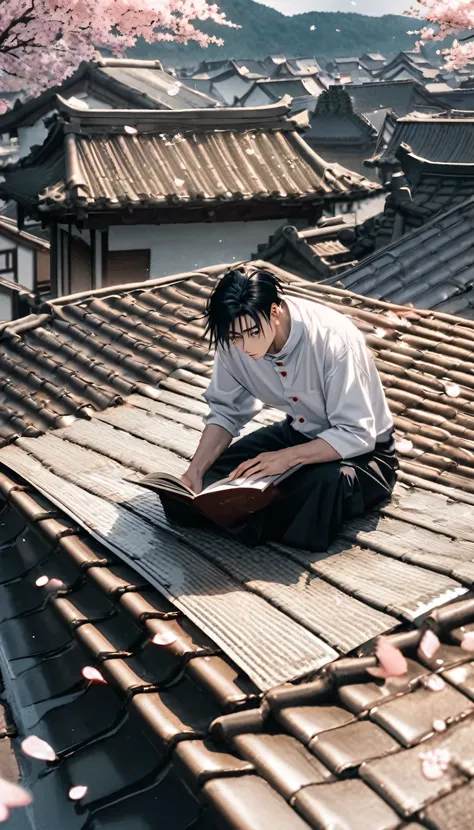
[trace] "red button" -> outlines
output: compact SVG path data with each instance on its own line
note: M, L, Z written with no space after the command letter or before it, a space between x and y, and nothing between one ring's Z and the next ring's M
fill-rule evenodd
M286 371L282 371L281 373L282 377L286 377L287 376L287 372Z
M276 363L277 366L282 366L284 365L283 362L279 361L277 362Z
M298 400L298 397L292 397L291 400L295 402L299 401Z
M300 417L299 420L300 423L304 423L305 419L302 417Z

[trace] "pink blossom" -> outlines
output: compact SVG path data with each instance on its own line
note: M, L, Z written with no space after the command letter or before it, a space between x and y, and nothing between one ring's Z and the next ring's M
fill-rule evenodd
M406 659L399 649L391 645L389 641L383 637L379 637L375 652L377 658L380 665L379 667L371 668L367 669L368 673L375 677L386 679L392 677L401 676L407 673L408 667Z
M423 635L418 648L418 654L428 660L432 658L440 646L440 641L436 634L430 630L426 630Z
M29 94L35 95L49 86L61 83L76 70L80 63L100 56L96 45L107 49L115 56L121 55L141 38L148 42L183 42L195 41L204 48L212 43L221 45L223 41L214 35L210 36L196 28L193 21L208 21L223 26L234 26L215 4L209 4L204 0L53 0L1 0L0 33L0 89L17 92L26 88ZM0 114L5 108L6 102L0 100Z
M428 780L438 780L443 777L444 774L448 768L450 761L450 754L448 750L439 748L420 753L419 757L420 757L422 772L423 776Z
M461 644L461 648L466 651L470 652L474 652L474 632L468 632L464 634Z
M87 666L82 669L82 674L84 678L92 682L96 682L105 684L106 681L100 672L94 667L90 666Z
M465 39L465 32L474 29L474 0L417 0L417 6L410 7L405 13L412 17L421 18L429 24L420 31L421 40L415 45L418 49L425 43L429 41L443 41L449 36L462 34ZM445 70L452 70L459 69L474 60L474 40L464 39L461 43L455 38L451 47L440 51L446 58Z
M32 802L32 797L28 791L22 787L14 783L8 781L4 779L0 779L0 822L4 822L8 820L11 808L28 806Z
M176 642L177 638L175 634L170 630L165 630L157 633L153 636L152 641L155 645L164 646L170 645Z
M56 760L57 756L53 748L47 743L38 737L33 735L31 735L22 741L21 748L25 755L38 760L42 760L52 762Z
M74 801L82 799L87 793L89 787L82 785L76 785L78 786L71 787L68 794L69 795L69 799Z

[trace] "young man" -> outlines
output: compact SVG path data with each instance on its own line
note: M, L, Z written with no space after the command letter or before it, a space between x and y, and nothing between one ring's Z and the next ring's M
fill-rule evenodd
M230 531L249 546L272 540L315 551L325 551L337 533L343 521L359 515L390 495L395 483L397 464L394 448L392 420L378 373L362 336L347 316L315 302L283 295L279 281L268 271L247 267L228 271L214 288L206 310L211 343L217 347L212 380L205 396L210 408L199 446L182 480L196 492L231 473L232 478L279 474L298 464L303 466L279 484L280 498ZM244 426L261 408L264 403L284 412L287 419L255 431L229 446ZM164 508L180 521L186 518L167 502Z

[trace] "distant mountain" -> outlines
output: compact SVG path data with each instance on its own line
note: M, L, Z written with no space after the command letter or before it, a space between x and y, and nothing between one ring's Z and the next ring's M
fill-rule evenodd
M162 59L168 65L190 65L204 59L235 58L263 58L269 54L282 52L290 57L300 57L314 55L328 58L342 56L359 56L368 51L395 52L412 49L417 37L407 35L407 30L418 28L417 21L403 16L389 15L381 17L370 17L354 13L330 12L312 12L288 17L274 9L251 0L221 0L218 5L231 21L241 25L242 29L231 29L211 24L203 24L198 27L225 40L224 47L212 46L204 50L196 44L148 44L142 41L129 54L134 57Z

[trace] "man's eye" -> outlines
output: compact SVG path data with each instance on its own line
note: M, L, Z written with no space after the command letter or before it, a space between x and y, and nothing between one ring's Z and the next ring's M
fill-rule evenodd
M259 332L258 331L254 331L251 333L251 337L255 337L254 338L259 336Z

